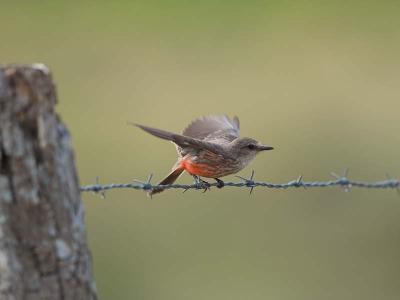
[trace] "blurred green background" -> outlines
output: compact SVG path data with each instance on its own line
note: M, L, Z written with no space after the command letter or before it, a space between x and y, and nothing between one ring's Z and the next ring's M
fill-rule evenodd
M82 186L93 183L98 175L102 183L129 182L134 178L143 180L152 172L159 181L176 160L175 147L126 124L129 120L178 132L197 115L225 113L240 116L243 135L251 136L276 147L274 151L262 154L241 175L248 176L254 168L258 180L285 182L303 174L305 180L327 180L331 171L341 172L348 167L352 178L363 180L385 180L385 173L399 176L400 42L400 1L113 1L1 1L0 18L0 63L20 63L43 62L51 68L57 85L59 98L58 110L71 132ZM206 193L167 191L151 200L142 192L130 190L109 191L105 200L91 194L83 194L88 232L99 296L105 299L400 299L400 199L393 190L354 190L347 194L339 188L279 191L257 188L250 197L247 190L229 188ZM190 176L183 175L180 182L191 182Z

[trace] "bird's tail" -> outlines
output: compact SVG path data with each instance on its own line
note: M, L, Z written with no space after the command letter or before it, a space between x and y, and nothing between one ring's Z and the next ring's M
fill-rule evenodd
M159 181L158 185L166 185L174 183L178 178L184 170L184 168L179 165L175 166L174 166L173 170L160 182ZM164 189L160 188L155 188L148 193L149 196L162 192Z

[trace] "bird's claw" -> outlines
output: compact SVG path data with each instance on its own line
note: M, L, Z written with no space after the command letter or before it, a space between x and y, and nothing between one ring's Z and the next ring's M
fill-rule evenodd
M224 181L220 180L222 179L216 178L214 179L218 182L217 183L216 187L219 188L219 189L224 187L225 185Z
M204 189L203 192L204 194L208 189L209 191L211 186L210 183L204 180L197 176L194 176L195 184L197 189Z
M204 194L208 189L209 191L211 186L208 182L201 179L200 180L199 185L200 189L204 189L203 192Z

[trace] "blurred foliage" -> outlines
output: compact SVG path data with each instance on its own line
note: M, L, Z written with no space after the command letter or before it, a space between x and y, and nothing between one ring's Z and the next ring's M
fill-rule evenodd
M241 175L248 175L254 167L256 178L274 182L287 181L303 174L305 180L328 179L328 173L350 167L350 177L368 180L385 179L385 173L400 175L399 149L400 67L400 1L211 1L0 1L0 63L44 62L51 67L58 87L59 101L58 110L71 131L82 185L93 183L97 175L103 183L145 179L151 171L159 181L177 159L173 146L126 125L128 120L179 132L193 118L205 114L227 113L240 115L243 135L255 137L277 148L273 152L263 154ZM400 202L396 192L355 190L348 194L339 189L281 191L258 189L250 196L246 190L225 189L205 193L168 191L151 200L138 191L115 191L107 193L106 200L84 193L89 238L99 293L103 299L399 299L400 254ZM189 176L182 176L181 182L191 182Z

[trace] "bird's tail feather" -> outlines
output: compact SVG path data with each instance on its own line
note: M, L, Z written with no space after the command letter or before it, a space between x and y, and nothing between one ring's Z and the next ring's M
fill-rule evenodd
M176 166L178 167L174 167L173 169L162 181L157 184L159 185L166 185L174 183L182 173L184 170L185 169L180 166ZM162 192L164 189L160 188L155 188L148 193L149 196Z

